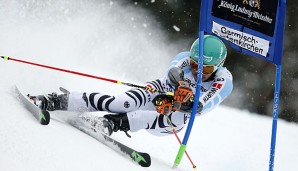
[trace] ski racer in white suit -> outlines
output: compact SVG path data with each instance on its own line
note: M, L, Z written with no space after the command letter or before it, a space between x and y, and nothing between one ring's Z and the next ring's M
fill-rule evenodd
M159 136L172 134L171 126L164 115L168 115L176 131L181 130L185 125L192 109L193 101L193 96L195 93L197 81L198 57L198 48L199 40L197 39L193 44L189 52L182 52L176 55L164 77L147 83L144 86L158 90L159 92L155 92L138 88L132 89L117 95L109 95L102 93L89 93L83 92L79 93L73 92L69 94L58 95L49 94L43 97L41 108L49 110L88 111L107 111L105 126L110 130L106 133L110 135L118 130L127 132L128 131L135 132L144 129L153 134ZM229 96L233 88L232 77L231 73L223 66L227 53L225 45L219 38L209 35L204 35L204 48L203 69L201 91L197 115L204 114L218 106L223 100ZM166 95L160 92L172 92L173 96Z

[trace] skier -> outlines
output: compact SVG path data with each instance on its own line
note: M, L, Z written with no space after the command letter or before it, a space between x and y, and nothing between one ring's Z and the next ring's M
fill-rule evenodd
M199 38L191 46L190 52L182 52L175 56L167 72L163 78L148 82L145 85L148 89L135 88L117 95L109 95L102 93L88 93L84 92L78 93L70 92L59 95L56 93L36 96L40 102L39 107L42 109L51 111L56 110L62 110L86 112L99 111L107 111L103 125L106 129L106 134L109 135L119 130L124 131L128 136L127 131L135 132L144 129L153 134L158 136L172 134L171 124L168 121L169 118L178 133L183 128L189 117L193 104L193 100L197 82L198 60L198 54ZM209 35L204 35L204 42L203 72L202 77L201 94L198 106L197 115L204 114L218 106L231 92L233 88L232 77L231 73L223 65L227 55L227 50L225 45L220 39L215 36ZM171 92L171 95L165 92Z

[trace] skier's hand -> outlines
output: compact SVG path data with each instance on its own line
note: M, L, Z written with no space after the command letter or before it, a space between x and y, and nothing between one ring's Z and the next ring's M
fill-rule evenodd
M173 106L173 110L175 111L180 110L181 107L183 103L185 103L189 101L192 96L193 98L193 93L187 82L183 81L179 81L179 85L176 90L175 89L173 100L174 98Z
M157 96L152 100L154 101L152 101L155 107L157 112L161 114L170 114L172 111L172 101L173 101L172 97L169 96L165 94L162 94Z
M175 91L174 94L174 101L181 102L181 103L185 103L189 101L189 100L193 95L193 93L187 82L183 81L179 81L179 85Z
M192 112L192 109L194 101L192 100L188 101L187 103L183 103L179 111L185 112L189 112L188 113ZM199 101L197 111L196 113L200 113L201 112L203 108L203 104Z

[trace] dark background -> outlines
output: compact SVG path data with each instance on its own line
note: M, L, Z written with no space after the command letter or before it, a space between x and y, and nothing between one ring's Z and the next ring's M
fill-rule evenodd
M228 57L224 65L232 72L234 79L234 89L232 95L222 104L242 109L259 114L272 116L273 106L273 99L275 80L275 65L257 58L241 54L228 47ZM170 41L189 40L181 50L188 50L196 37L198 37L199 15L201 1L195 0L127 0L122 2L129 5L133 4L137 8L142 8L148 10L162 26L166 33ZM297 24L298 20L297 15L298 9L298 1L287 1L287 12L285 29L284 46L282 65L283 66L282 73L281 88L279 110L279 118L289 121L298 123L298 86L298 65L297 55L298 43L295 41L298 40ZM180 30L178 31L172 26L177 26Z

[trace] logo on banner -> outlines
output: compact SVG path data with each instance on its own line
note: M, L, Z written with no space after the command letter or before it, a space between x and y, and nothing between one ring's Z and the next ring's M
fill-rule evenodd
M254 8L260 9L260 0L243 0L243 4L247 4L251 6L252 7L256 7Z
M253 35L242 32L225 26L219 24L215 22L213 22L212 32L220 37L225 39L231 42L236 45L253 52L261 55L265 57L267 57L267 55L269 48L269 41L266 40Z
M229 10L233 13L239 13L243 15L243 16L237 16L240 18L242 17L245 18L244 16L247 16L248 18L252 18L257 20L255 21L263 21L267 23L272 23L272 18L269 16L263 14L258 11L252 10L254 9L249 9L244 6L239 5L237 4L229 3L228 1L224 1L222 0L220 4L219 3L218 8L225 8ZM260 7L259 3L255 3L257 2L253 0L247 1L249 0L244 0L243 3L243 4L247 3L250 6L254 8L256 8ZM249 21L248 19L245 20ZM233 15L236 16L238 15Z

